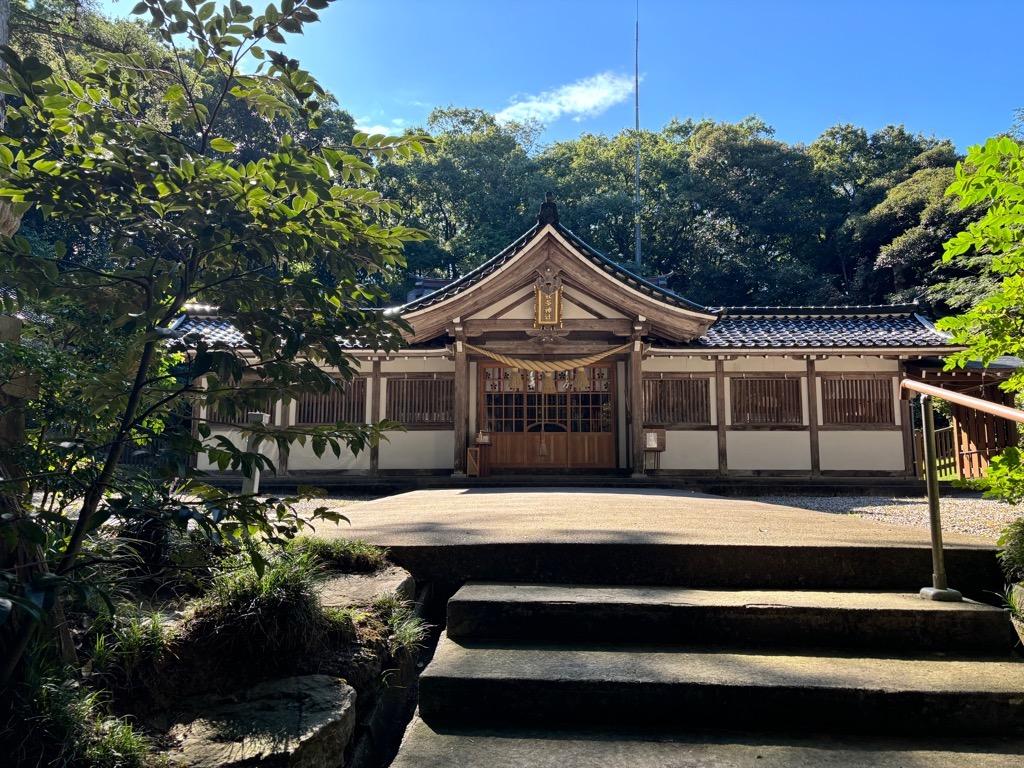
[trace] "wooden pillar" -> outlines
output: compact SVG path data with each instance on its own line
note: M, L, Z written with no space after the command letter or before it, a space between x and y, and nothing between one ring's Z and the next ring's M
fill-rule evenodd
M716 420L717 430L718 464L719 473L724 475L728 472L727 451L726 408L724 360L718 356L715 360Z
M370 403L368 418L371 424L377 424L381 419L381 362L379 358L375 358L372 362L371 374L367 383L368 387ZM370 473L376 475L379 471L379 443L374 443L370 448Z
M454 452L453 475L461 477L466 475L466 456L468 444L468 396L469 392L468 371L468 363L465 345L465 335L461 325L456 324L454 348L455 360L455 368L453 394L454 400L453 406L454 416Z
M643 343L638 334L634 334L629 356L628 370L629 382L629 413L632 477L643 477L645 473L645 459L643 429L643 394L642 369Z
M909 400L901 396L899 402L902 435L903 439L905 469L907 476L915 476L914 461L914 451L912 418L910 404Z
M816 370L815 360L811 356L806 360L807 376L808 411L811 471L812 475L821 475L820 458L818 412Z

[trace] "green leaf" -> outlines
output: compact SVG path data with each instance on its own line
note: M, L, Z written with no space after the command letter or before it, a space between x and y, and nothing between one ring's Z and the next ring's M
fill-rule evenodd
M225 138L219 137L209 140L209 146L214 150L219 152L228 153L234 152L236 148L235 144Z

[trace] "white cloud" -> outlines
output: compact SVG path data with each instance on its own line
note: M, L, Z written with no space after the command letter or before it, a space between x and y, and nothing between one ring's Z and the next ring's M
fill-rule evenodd
M611 72L604 72L539 94L515 97L510 105L496 114L497 120L520 122L534 120L544 123L550 122L569 115L577 121L603 113L611 107L626 100L633 92L633 77Z
M373 118L357 118L356 123L356 130L369 134L400 135L408 121L403 118L396 118L392 119L387 123L377 123L371 122Z

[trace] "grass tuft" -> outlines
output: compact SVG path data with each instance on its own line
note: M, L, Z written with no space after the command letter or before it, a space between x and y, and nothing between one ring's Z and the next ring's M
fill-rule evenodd
M306 555L312 558L324 569L344 573L371 573L381 570L387 566L387 551L383 549L359 540L327 539L312 537L298 537L288 543L287 550L292 555Z
M1024 516L1010 523L1002 532L997 544L1001 547L998 555L1005 574L1008 580L1012 582L1024 582Z
M373 602L372 609L381 618L387 630L387 641L389 652L394 656L410 653L421 647L428 634L429 626L422 619L415 615L411 604L393 593L380 596Z
M183 642L219 659L235 669L267 671L292 667L303 655L315 653L321 648L327 627L319 601L315 584L319 569L313 559L304 555L283 555L271 559L259 575L246 559L230 558L215 577L208 593L193 605L182 627Z
M87 689L73 681L48 677L40 680L26 709L15 716L21 721L17 729L18 744L7 754L13 765L45 765L54 768L143 768L151 752L151 743L126 720L111 715L99 693Z

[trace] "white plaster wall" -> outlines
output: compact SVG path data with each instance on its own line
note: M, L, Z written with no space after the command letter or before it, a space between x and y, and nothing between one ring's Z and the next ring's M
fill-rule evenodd
M394 373L453 373L455 369L454 360L435 355L429 356L419 356L412 353L408 355L397 355L381 362L381 374Z
M247 437L239 429L230 427L215 427L211 426L211 437L204 443L216 447L217 443L214 437L221 435L227 437L240 450L245 450ZM279 461L279 452L275 443L271 441L263 443L260 452L268 457L277 468ZM218 467L210 462L205 454L198 454L197 459L197 468L206 471L219 471ZM229 471L237 471L229 468Z
M596 312L603 317L611 319L617 319L627 317L622 312L594 299L570 286L566 286L563 292L563 297L576 305L585 309L592 314Z
M578 304L567 297L563 297L562 315L563 319L572 319L591 320L597 317L593 312L583 308L587 305L581 300Z
M528 299L505 311L501 318L497 321L504 320L533 320L535 317L535 303L532 294Z
M532 286L514 292L484 309L467 317L466 319L488 319L499 313L503 310L524 300L527 296L532 300L534 290Z
M730 470L810 470L811 466L809 433L800 431L770 431L752 430L750 431L728 431L727 436L727 461Z
M750 357L742 357L735 360L728 360L724 362L725 373L736 372L762 373L767 372L806 372L807 365L806 361L782 356L754 356Z
M381 441L379 451L379 469L453 469L454 461L454 430L416 430L405 432L392 432L386 433L388 439Z
M817 372L899 372L900 360L868 356L863 357L855 356L844 357L834 356L816 360L815 365Z
M902 431L893 430L847 430L835 431L830 430L819 432L820 465L822 470L850 470L901 471L905 469Z
M715 369L714 361L695 356L652 356L642 359L642 372L670 372L703 373L713 373Z
M666 432L666 449L661 456L661 468L669 470L718 470L717 431L711 430L671 430Z
M316 456L312 448L311 441L307 440L305 446L294 442L290 449L288 463L289 471L324 471L347 470L366 470L370 469L369 447L362 451L357 455L343 448L340 456L336 457L329 446L321 457Z

